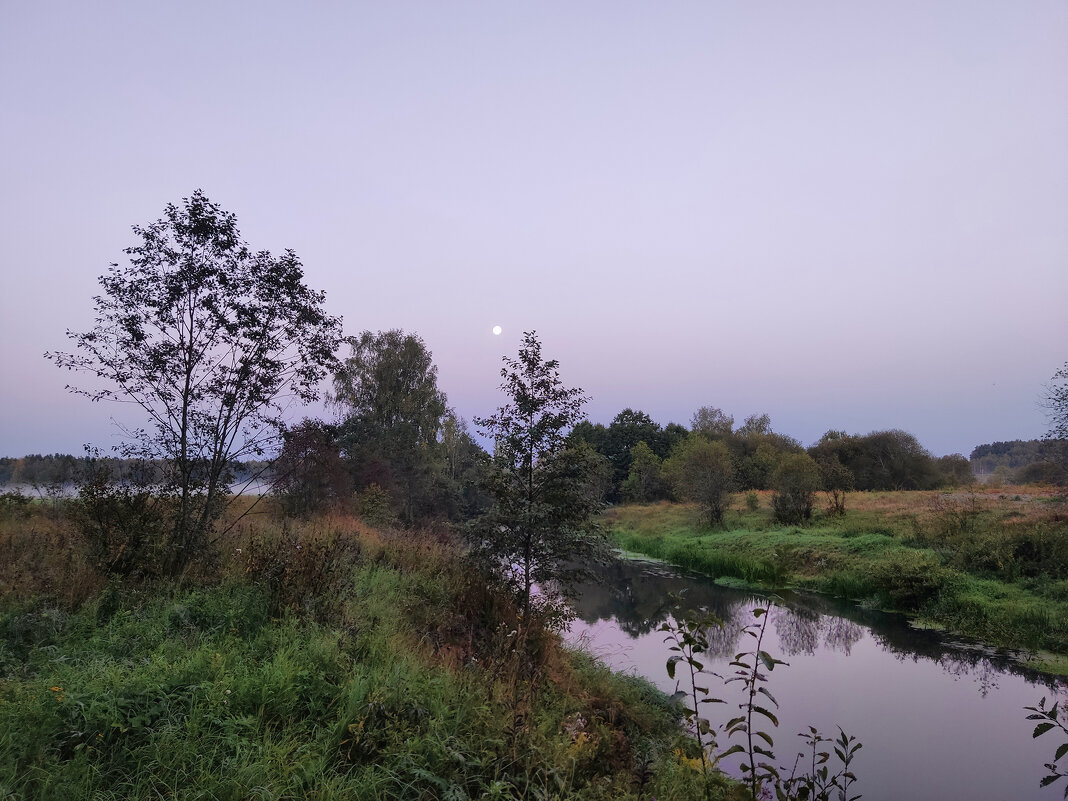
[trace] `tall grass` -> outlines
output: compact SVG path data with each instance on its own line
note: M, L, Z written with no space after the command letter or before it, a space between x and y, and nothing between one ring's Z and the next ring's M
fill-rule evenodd
M0 523L1 545L16 553L23 547L46 562L32 571L7 572L0 607L0 798L68 799L201 798L235 799L700 798L704 790L684 758L690 746L678 728L678 710L648 684L611 673L588 657L565 652L556 638L543 634L540 668L544 679L526 707L518 735L506 733L516 722L509 701L510 639L517 613L509 600L466 562L446 531L379 532L339 515L296 525L267 512L244 520L183 585L98 578L71 531L48 527L54 550L35 542L44 525L34 514ZM74 575L93 579L76 593L51 583Z

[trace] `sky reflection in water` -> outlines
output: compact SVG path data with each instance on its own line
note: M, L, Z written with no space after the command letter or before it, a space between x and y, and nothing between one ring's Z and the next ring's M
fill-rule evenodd
M1023 707L1034 704L1042 697L1068 699L1068 685L1027 670L1008 654L946 638L935 632L913 630L901 616L885 615L824 597L784 594L771 613L764 649L789 663L771 673L769 687L780 703L780 727L773 732L778 765L790 766L801 742L795 735L813 724L826 736L836 735L838 725L865 744L854 763L865 801L900 799L969 799L989 801L1062 798L1063 787L1038 788L1039 780L1058 743L1049 737L1033 740ZM617 669L639 673L670 693L677 688L664 669L669 649L658 627L670 617L673 595L682 592L686 605L710 609L725 623L711 632L710 669L724 675L733 654L753 647L742 629L753 621L752 610L767 601L754 593L721 587L702 577L645 561L626 561L609 567L604 585L583 585L569 641L581 644ZM712 720L721 722L740 700L739 684L714 689L712 695L727 699L727 706L713 705Z

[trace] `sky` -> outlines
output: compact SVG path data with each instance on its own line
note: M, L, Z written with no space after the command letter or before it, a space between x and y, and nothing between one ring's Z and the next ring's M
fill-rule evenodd
M766 411L775 429L810 445L826 431L910 430L933 454L964 452L984 442L1042 436L1048 425L1041 403L1047 382L1068 359L1068 10L1063 0L754 3L240 2L47 2L0 5L0 455L80 451L87 442L106 449L133 418L128 404L94 404L64 390L71 377L43 358L43 352L72 349L64 332L90 329L98 277L136 241L130 226L148 223L198 188L237 217L244 238L257 249L294 249L348 334L398 328L421 335L433 353L441 386L459 415L488 415L505 400L498 389L502 355L515 355L523 332L535 329L566 383L586 390L590 419L605 423L627 406L684 425L701 405L720 407L737 418Z

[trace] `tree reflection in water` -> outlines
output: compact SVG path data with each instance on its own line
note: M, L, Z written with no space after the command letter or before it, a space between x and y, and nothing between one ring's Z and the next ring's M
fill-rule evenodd
M776 599L771 618L783 657L814 654L820 647L848 656L869 630L876 645L899 660L917 662L929 660L957 679L969 677L974 680L982 697L998 687L998 675L1006 671L1021 675L1028 681L1056 691L1062 684L1055 679L1027 668L1013 654L964 643L937 632L917 630L904 617L876 612L839 599L819 595L786 593ZM650 633L667 620L672 610L671 595L682 595L684 607L707 609L723 621L723 628L708 632L711 657L730 657L738 650L739 638L754 606L767 603L767 597L753 592L720 586L705 577L653 561L618 559L605 567L602 582L578 585L576 613L586 624L612 619L628 637L637 638Z

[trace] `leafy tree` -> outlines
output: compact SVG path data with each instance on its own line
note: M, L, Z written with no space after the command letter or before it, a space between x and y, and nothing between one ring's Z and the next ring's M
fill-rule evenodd
M734 469L726 445L718 441L711 441L700 435L694 435L679 444L665 464L665 470L678 496L699 506L710 527L722 525L734 486Z
M534 332L526 332L516 360L505 356L501 388L509 400L490 417L474 419L481 432L495 441L493 460L484 485L493 499L493 507L470 528L475 553L515 591L525 631L532 612L561 612L563 596L574 578L605 550L605 542L593 520L600 508L605 459L584 444L568 447L566 436L577 421L586 399L581 389L565 387L559 376L557 360L543 360L540 342ZM534 586L541 590L535 611Z
M1050 427L1045 437L1046 445L1046 453L1050 459L1061 466L1066 474L1068 471L1068 362L1055 373L1049 386L1045 405L1047 409Z
M639 441L631 450L631 463L629 473L622 487L622 494L624 499L631 502L646 503L666 497L668 488L663 476L662 461L644 441Z
M772 477L772 485L775 491L772 500L772 508L777 521L786 524L802 524L811 518L815 492L822 488L821 474L818 465L810 455L803 453L784 455Z
M854 474L857 490L919 490L934 489L942 483L942 477L931 454L922 447L913 435L900 430L891 430L859 435L849 435L836 431L827 432L808 452L818 460L834 455Z
M443 487L443 503L449 519L472 519L485 512L490 504L490 498L482 488L482 477L489 464L489 456L471 436L465 420L450 409L443 418L439 440L439 447Z
M855 479L851 471L843 465L835 453L824 457L817 461L823 488L830 496L828 510L831 515L843 515L845 511L845 497L847 492L852 491L855 487Z
M643 441L655 451L658 447L662 438L662 431L660 425L653 421L646 413L628 408L618 413L607 428L604 450L599 451L608 458L613 468L613 500L618 499L621 486L629 474L632 458L632 450L638 443Z
M715 407L706 406L698 409L693 416L691 422L691 432L702 434L708 437L724 437L732 434L734 423L734 417Z
M975 483L976 479L972 469L970 461L961 454L953 454L940 457L936 461L936 466L942 477L942 483L952 486L968 486Z
M410 523L433 505L432 490L436 465L438 437L447 407L446 397L437 387L437 370L428 347L419 336L397 330L375 333L367 331L347 340L352 351L335 373L333 403L341 417L340 439L361 488L376 482L400 503L402 517Z
M337 427L313 419L306 419L297 426L285 432L282 450L273 466L272 490L281 500L284 509L289 515L306 516L347 504L352 493L351 480L341 455L337 437Z
M739 427L736 433L740 436L746 437L767 435L771 433L771 422L770 417L767 413L749 415L741 427Z
M237 459L262 455L277 442L284 411L295 400L307 402L317 399L319 382L332 365L342 323L324 312L324 295L305 286L301 262L290 249L278 258L265 251L254 251L241 239L234 214L224 211L198 190L178 205L168 204L161 220L132 228L140 243L126 249L129 266L114 264L100 280L103 292L95 297L96 325L86 333L67 332L79 352L45 354L60 367L86 372L111 386L104 389L71 389L95 400L109 399L136 403L148 415L148 428L131 430L127 455L164 459L169 469L159 493L174 500L174 522L163 548L166 572L177 575L211 542L213 529L228 496L228 471Z

